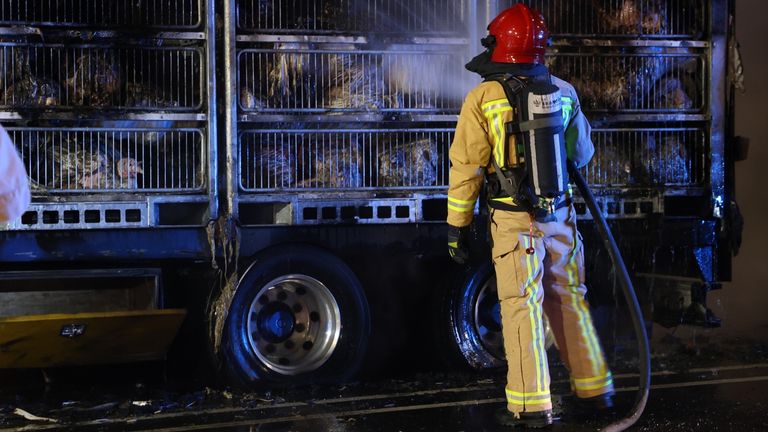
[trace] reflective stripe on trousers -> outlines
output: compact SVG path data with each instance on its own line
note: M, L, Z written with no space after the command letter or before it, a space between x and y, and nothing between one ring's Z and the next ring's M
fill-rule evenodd
M491 210L491 233L493 237L493 257L501 308L504 343L508 365L507 386L506 390L508 409L513 412L538 411L552 408L549 390L550 381L544 338L542 315L546 313L563 360L571 375L572 388L578 397L590 397L613 391L612 379L593 325L586 300L583 270L583 252L572 205L557 210L558 222L533 224L533 238L529 235L531 218L527 213ZM534 253L530 255L524 250L533 247Z

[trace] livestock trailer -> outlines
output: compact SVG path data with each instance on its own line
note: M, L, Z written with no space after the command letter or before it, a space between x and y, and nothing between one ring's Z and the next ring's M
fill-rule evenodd
M79 0L0 0L0 118L19 150L31 180L34 201L23 217L0 228L0 366L7 368L62 366L162 359L181 327L185 337L197 338L225 377L238 384L336 382L352 378L363 366L415 362L440 345L452 359L476 368L498 367L503 361L494 278L485 247L482 204L473 233L473 265L460 269L448 260L445 241L449 146L464 94L479 81L462 67L479 49L486 25L510 0ZM736 78L726 66L737 55L733 38L733 3L726 0L524 0L545 15L552 35L546 61L552 73L573 82L592 126L597 155L583 171L616 235L648 311L664 322L717 325L716 317L706 313L706 291L729 279L732 246L738 235L733 191L732 90ZM618 316L614 279L585 206L577 194L576 205L586 245L592 306L610 321Z

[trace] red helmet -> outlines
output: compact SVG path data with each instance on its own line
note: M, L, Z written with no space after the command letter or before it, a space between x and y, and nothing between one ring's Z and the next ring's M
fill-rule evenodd
M519 3L503 11L488 25L488 33L496 39L491 56L492 62L509 63L543 63L545 49L549 33L542 15L538 11L529 9L526 5Z

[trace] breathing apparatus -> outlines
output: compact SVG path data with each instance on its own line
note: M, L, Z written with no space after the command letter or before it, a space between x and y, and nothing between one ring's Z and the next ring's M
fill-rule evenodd
M511 106L516 107L518 120L504 124L506 139L501 164L493 158L494 168L503 189L514 201L518 206L532 214L533 218L539 222L551 222L556 220L555 212L559 204L564 203L565 194L568 190L569 178L566 163L567 157L564 134L564 124L560 89L550 82L549 76L531 78L531 82L526 82L516 77L496 77L492 79L500 83L504 89ZM510 141L510 136L515 136L515 164L508 164L506 160L509 154L507 146ZM510 165L525 167L521 169L509 169Z

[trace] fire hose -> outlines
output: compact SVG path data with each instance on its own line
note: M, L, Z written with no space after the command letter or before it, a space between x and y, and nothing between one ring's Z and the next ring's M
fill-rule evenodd
M640 379L639 388L634 405L629 413L624 417L604 427L601 431L608 432L616 432L625 430L635 424L640 417L646 405L649 396L651 372L650 367L650 349L643 316L630 278L621 254L605 219L583 177L576 168L573 162L568 159L568 169L570 176L574 181L579 189L593 218L604 245L608 252L619 279L637 337L638 343L640 366Z

